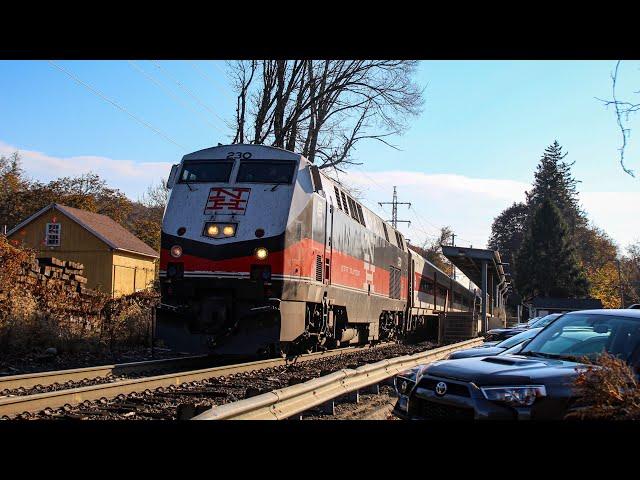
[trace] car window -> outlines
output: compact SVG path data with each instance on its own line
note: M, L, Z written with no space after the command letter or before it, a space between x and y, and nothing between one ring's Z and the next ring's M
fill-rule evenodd
M540 331L537 329L529 329L529 330L522 332L507 339L501 342L496 345L497 347L506 348L510 348L521 343L522 342L536 335Z
M518 354L522 348L522 342L498 354L499 355L503 355Z
M542 328L544 327L560 316L559 314L550 314L548 315L543 317L539 319L530 325L530 327L535 328Z
M522 353L531 352L532 354L539 353L550 356L594 356L603 351L617 356L629 362L640 343L640 320L619 315L581 314L576 313L562 316L542 331L524 348Z

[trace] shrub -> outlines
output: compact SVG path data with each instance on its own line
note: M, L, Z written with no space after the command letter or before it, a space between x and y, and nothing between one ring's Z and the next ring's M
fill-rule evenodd
M632 368L624 361L608 353L604 352L592 361L584 359L585 363L592 363L585 368L581 368L574 382L576 401L565 417L569 419L618 420L640 420L640 390L636 376Z

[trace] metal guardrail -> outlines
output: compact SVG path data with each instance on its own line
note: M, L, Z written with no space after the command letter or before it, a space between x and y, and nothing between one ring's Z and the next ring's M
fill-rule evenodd
M353 369L345 369L302 383L239 401L215 407L193 418L192 420L279 420L288 418L338 397L381 382L419 364L429 363L444 358L454 351L479 345L483 342L483 337L465 341L414 354L385 360Z

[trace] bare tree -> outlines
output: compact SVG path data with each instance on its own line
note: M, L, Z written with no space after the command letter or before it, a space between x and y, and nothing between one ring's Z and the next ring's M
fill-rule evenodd
M445 226L440 229L439 235L435 237L427 238L421 248L416 245L412 245L412 248L448 275L451 276L453 272L451 263L446 259L442 253L442 245L451 245L453 232L449 226Z
M356 162L351 158L357 145L361 140L377 140L395 149L388 138L403 133L408 127L409 119L419 114L423 103L423 91L413 79L418 62L401 60L250 60L228 64L234 88L237 94L236 127L234 142L265 144L298 151L323 168L335 168Z
M245 139L246 110L247 94L253 80L257 67L257 61L251 61L249 62L238 62L234 65L230 65L233 85L234 89L238 92L236 112L236 134L232 143L244 143Z
M170 191L166 185L166 180L161 179L155 184L149 185L139 202L146 207L152 209L158 209L163 211L168 201Z
M630 116L640 110L640 103L635 103L626 101L618 100L616 92L619 68L621 61L618 61L611 75L612 81L612 99L608 100L598 99L605 103L606 107L613 105L615 109L616 121L621 134L621 145L619 149L619 160L621 167L625 173L635 178L635 172L625 165L625 153L630 135L630 129L625 126L628 123Z

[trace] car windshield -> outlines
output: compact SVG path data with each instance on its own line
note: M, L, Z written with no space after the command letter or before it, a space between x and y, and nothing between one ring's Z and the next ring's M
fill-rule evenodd
M236 182L241 183L289 184L292 182L296 164L295 162L287 161L245 161L241 162L237 177Z
M565 315L555 321L531 340L524 348L520 354L524 355L573 360L577 360L581 357L586 356L592 358L605 351L631 363L635 363L640 352L640 321L635 318L618 315L577 313Z
M179 182L184 183L192 182L193 183L225 183L229 182L231 171L233 167L233 162L227 161L189 161L184 163Z
M526 340L535 336L540 330L538 329L530 329L525 331L511 337L497 344L496 347L505 348L510 348L519 344Z
M545 316L530 324L530 328L542 328L549 324L549 323L561 315L559 314L550 314Z

